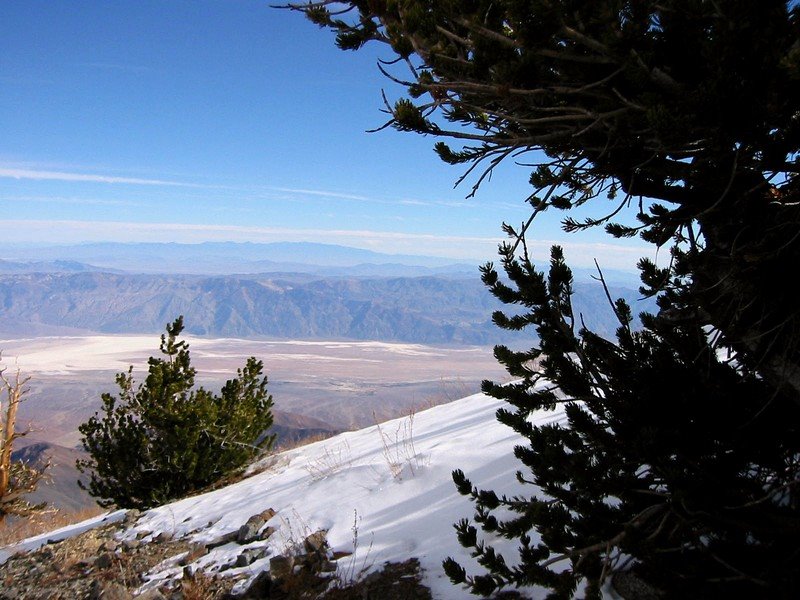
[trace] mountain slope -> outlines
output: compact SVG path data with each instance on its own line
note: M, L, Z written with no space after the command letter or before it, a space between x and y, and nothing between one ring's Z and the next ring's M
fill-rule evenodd
M431 277L367 278L319 277L295 274L215 277L86 273L70 274L24 274L0 276L0 335L58 327L107 333L146 333L162 331L164 324L183 314L190 334L242 338L264 336L295 339L345 339L481 345L520 340L520 334L503 333L491 321L492 311L502 308L476 276L465 279ZM589 327L601 334L611 334L617 326L601 285L576 283L575 307ZM634 314L654 307L653 302L638 302L639 293L633 289L611 288L612 296L621 295L633 304Z
M46 472L46 478L33 493L26 495L26 500L34 504L45 502L49 507L71 511L77 511L90 507L96 507L96 503L78 484L79 478L85 485L88 479L80 474L75 467L76 460L87 456L81 450L70 448L47 442L35 442L25 445L21 444L12 454L12 460L24 462L33 466L40 467L50 462L50 466Z
M472 514L472 505L455 491L450 475L453 469L462 468L477 486L512 494L521 491L514 474L519 465L511 451L522 438L496 421L494 416L501 403L478 394L410 416L278 454L259 466L265 470L234 485L148 511L122 533L122 540L154 540L162 534L178 539L212 545L245 524L250 517L271 508L277 512L267 523L276 530L265 540L258 540L243 546L231 541L212 548L208 553L188 563L188 568L244 578L234 589L241 591L270 565L270 558L285 552L315 531L325 530L332 550L352 553L337 562L340 573L357 573L364 567L368 571L377 569L386 561L401 562L417 556L423 569L423 581L431 590L434 598L448 600L469 597L465 591L452 586L442 573L441 560L451 555L471 571L477 570L474 561L458 543L451 524ZM169 560L149 573L142 590L155 587L183 575L183 568ZM267 555L245 566L229 568L245 550L264 548ZM91 525L81 525L24 542L19 548L30 548ZM541 412L534 415L537 424L562 420L561 413ZM494 541L493 545L514 562L514 543ZM533 598L544 598L543 590L526 590ZM12 552L0 549L0 562Z

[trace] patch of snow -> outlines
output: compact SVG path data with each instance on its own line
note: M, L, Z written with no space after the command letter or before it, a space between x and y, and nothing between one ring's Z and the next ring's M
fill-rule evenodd
M480 488L496 489L500 494L531 493L516 482L515 473L522 465L513 457L513 447L524 440L514 432L496 421L495 413L504 403L480 394L414 414L412 431L408 431L408 417L338 436L280 454L272 468L226 488L189 498L147 512L127 535L134 538L139 531L164 532L206 543L243 525L250 516L272 507L278 512L269 524L277 530L268 542L272 555L283 553L315 530L326 529L332 549L353 552L352 556L339 561L341 572L349 573L378 568L385 562L418 557L424 572L424 583L430 587L434 598L447 600L465 597L465 590L453 586L443 573L440 563L450 555L472 572L482 572L476 562L458 542L452 525L461 518L472 518L473 504L457 493L450 474L459 467ZM217 569L234 562L242 547L234 543L215 548L197 563L205 569ZM515 542L493 537L492 544L512 563L517 555ZM264 559L243 569L228 569L226 574L247 573L251 579L270 562ZM562 412L543 412L534 417L538 424L563 420ZM533 597L544 597L544 590L532 590ZM358 547L354 547L354 526L357 530Z
M475 509L469 499L458 494L450 476L454 469L462 469L477 488L496 490L498 494L531 494L533 488L519 484L514 473L523 466L513 455L513 447L526 441L509 428L497 422L495 414L504 402L478 394L359 431L346 433L267 458L264 471L224 488L178 501L143 513L135 526L122 534L128 540L149 531L152 538L163 532L192 541L209 542L242 526L251 516L272 507L278 512L268 523L277 531L261 545L268 545L271 557L300 544L308 534L324 528L332 550L352 552L351 556L339 560L340 574L350 574L379 569L385 561L403 561L417 556L423 570L423 580L437 600L455 600L470 596L463 588L453 586L443 572L441 562L451 556L473 574L484 572L457 540L453 524L463 518L472 518ZM215 548L192 564L207 571L216 571L234 562L244 547L232 542ZM247 574L241 589L262 570L269 568L269 557L245 567L226 569L225 575ZM515 542L491 535L489 542L512 564L518 559ZM562 410L536 412L531 419L538 424L566 421ZM166 566L159 572L150 574L152 585L166 577L180 576L180 570ZM546 589L524 590L531 598L545 598ZM52 540L54 532L40 537ZM83 523L73 533L87 529Z

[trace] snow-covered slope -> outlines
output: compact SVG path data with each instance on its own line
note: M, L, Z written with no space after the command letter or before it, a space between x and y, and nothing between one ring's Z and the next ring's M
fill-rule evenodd
M451 599L468 597L466 591L452 586L441 570L441 561L450 555L472 572L480 571L470 556L457 542L452 524L463 517L472 518L473 508L470 501L457 493L451 479L451 471L460 467L477 486L511 494L521 491L514 474L521 464L511 454L521 438L495 420L495 413L502 403L480 394L362 430L348 433L269 457L264 471L228 487L186 499L146 512L125 535L129 539L148 531L153 538L161 532L206 543L242 526L251 516L272 507L277 513L268 523L277 530L268 540L271 556L282 553L314 531L325 529L332 549L354 553L339 561L340 572L347 574L381 566L386 561L402 561L417 556L424 571L424 583L430 587L434 598ZM216 547L193 565L212 572L235 561L243 547L233 542ZM245 573L251 581L260 571L269 568L269 556L243 568L226 569L225 574ZM511 562L515 557L514 544L497 539L493 543ZM564 418L560 413L544 412L534 416L539 424ZM154 574L152 585L165 577L180 577L180 567ZM532 590L531 597L541 596Z

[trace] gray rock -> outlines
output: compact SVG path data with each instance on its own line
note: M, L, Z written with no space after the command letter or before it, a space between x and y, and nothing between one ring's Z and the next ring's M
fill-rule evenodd
M282 579L290 575L294 566L294 560L293 556L280 555L270 558L270 572L272 579Z
M260 539L259 534L260 529L265 525L266 521L262 516L262 514L258 514L250 517L245 524L241 526L238 532L237 542L240 544L247 544Z
M249 555L243 552L237 556L235 563L235 568L242 568L247 566L251 563Z
M262 558L266 557L269 552L268 548L264 547L258 548L249 548L242 551L238 556L236 562L236 567L245 567Z
M239 533L236 529L235 531L228 532L219 536L206 544L207 548L211 549L236 541Z
M327 538L327 530L319 530L306 537L303 543L307 552L312 553L319 553L321 554L327 552L328 547Z
M267 547L260 547L247 550L252 553L254 558L253 557L253 562L259 560L268 556L271 554L271 550Z
M242 545L255 541L259 539L258 532L263 523L264 522L255 522L249 519L246 524L242 525L238 531L236 542Z
M274 533L274 528L270 528L268 535L258 535L261 529L276 513L275 509L269 508L259 513L251 516L244 525L241 526L238 532L237 542L243 545L261 539L265 539Z

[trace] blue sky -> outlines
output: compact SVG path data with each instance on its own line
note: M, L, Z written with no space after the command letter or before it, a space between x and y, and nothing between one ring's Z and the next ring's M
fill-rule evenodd
M464 259L492 258L503 220L517 225L527 218L528 168L506 164L469 200L470 182L452 188L462 171L439 161L432 149L435 140L389 130L370 134L365 131L383 124L381 89L393 100L403 92L379 73L375 61L387 52L377 45L355 53L336 50L331 32L320 30L297 14L271 8L268 2L249 0L131 0L99 1L6 0L0 4L0 217L5 242L160 241L312 241L348 245L392 253L426 254ZM566 236L559 229L559 213L538 221L533 246L541 256L554 240L565 245L570 263L587 265L595 256L609 267L632 265L643 252L641 243L617 244L601 232Z

